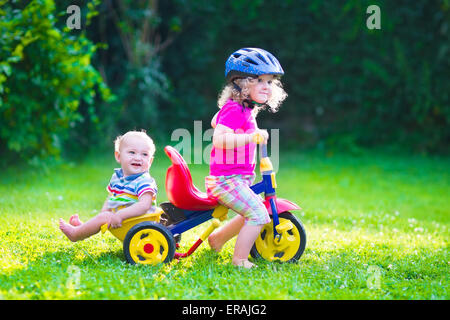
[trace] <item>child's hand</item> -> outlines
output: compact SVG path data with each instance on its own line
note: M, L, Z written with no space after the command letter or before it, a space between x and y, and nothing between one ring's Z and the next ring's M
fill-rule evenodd
M122 226L122 219L119 214L114 214L112 213L109 224L109 227L114 228L118 228Z
M256 137L258 134L263 139L262 143L266 145L269 137L269 135L267 131L268 130L258 129L258 128L251 134L252 136L252 140L257 142Z

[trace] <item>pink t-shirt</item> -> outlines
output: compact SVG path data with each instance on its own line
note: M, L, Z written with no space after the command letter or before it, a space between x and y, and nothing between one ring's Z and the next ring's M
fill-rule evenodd
M217 176L224 176L238 174L250 175L254 174L255 164L255 155L256 143L250 143L250 144L232 149L222 149L212 146L210 161L210 175ZM216 119L216 125L221 124L233 130L237 134L251 133L255 131L256 127L256 121L250 108L245 108L238 103L232 100L228 100L226 104L220 110Z

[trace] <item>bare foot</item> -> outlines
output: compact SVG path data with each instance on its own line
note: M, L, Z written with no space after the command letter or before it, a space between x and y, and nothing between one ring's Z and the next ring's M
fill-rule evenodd
M82 223L79 218L78 214L75 214L71 216L69 220L69 224L73 226L78 226L82 224Z
M247 269L256 268L257 266L249 261L245 259L241 259L237 260L233 260L233 265L234 265L238 267Z
M223 246L223 243L220 243L217 233L212 233L208 238L208 242L210 246L214 251L219 252L220 252Z
M63 219L60 219L59 222L59 226L61 231L73 242L77 241L78 240L75 235L75 227L69 224L65 223Z

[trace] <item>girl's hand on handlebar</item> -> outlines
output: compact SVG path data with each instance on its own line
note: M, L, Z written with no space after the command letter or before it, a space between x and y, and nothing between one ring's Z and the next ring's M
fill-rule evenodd
M260 129L256 129L251 135L252 141L258 143L267 144L267 143L269 136L267 130Z

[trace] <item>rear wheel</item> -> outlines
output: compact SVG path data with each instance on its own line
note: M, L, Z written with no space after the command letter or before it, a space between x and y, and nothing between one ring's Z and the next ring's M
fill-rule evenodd
M146 221L148 222L142 222L132 227L127 233L123 243L124 254L127 261L131 264L138 264L155 265L159 263L168 263L173 259L175 252L175 242L171 232L165 227L158 223Z
M293 262L297 261L304 252L306 244L306 233L304 228L299 219L289 212L285 212L278 215L280 224L285 223L292 223L292 228L283 232L279 240L274 238L273 221L263 226L262 230L250 252L251 256L256 259L264 259L268 261Z

